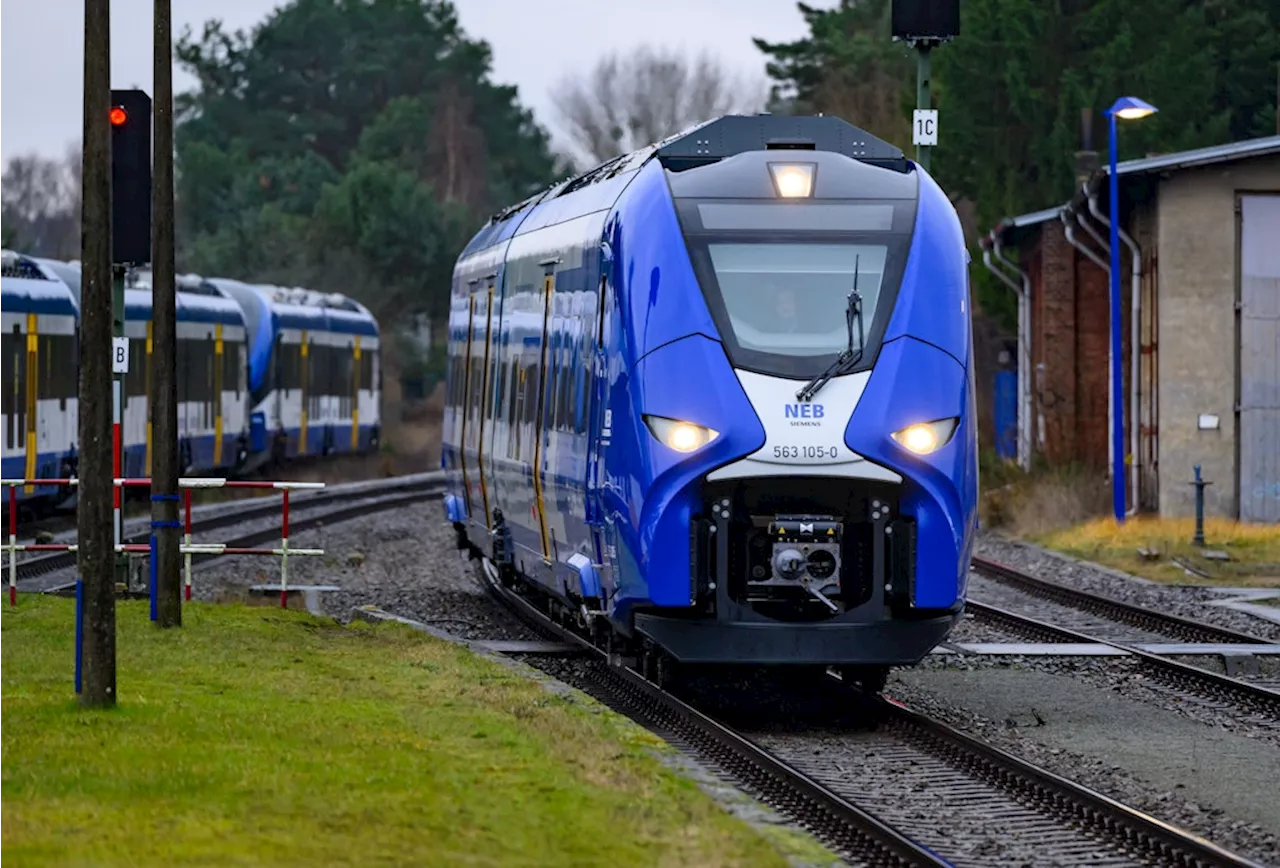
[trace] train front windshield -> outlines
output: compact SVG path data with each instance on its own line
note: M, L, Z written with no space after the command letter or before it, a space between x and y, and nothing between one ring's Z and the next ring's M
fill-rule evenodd
M899 201L876 203L754 203L681 200L678 205L688 247L700 283L733 365L758 372L797 378L815 377L850 345L846 313L852 291L860 297L861 321L854 324L854 346L865 349L858 369L869 367L895 299L910 241L911 204Z

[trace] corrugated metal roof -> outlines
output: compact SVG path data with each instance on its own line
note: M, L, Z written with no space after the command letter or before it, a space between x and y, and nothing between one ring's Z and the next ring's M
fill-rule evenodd
M1117 175L1121 177L1139 175L1153 172L1174 171L1280 153L1280 135L1238 141L1226 144L1121 162L1117 164ZM1056 207L1003 219L991 230L1001 236L1002 243L1014 245L1024 233L1012 231L1029 227L1057 218L1070 202ZM1109 175L1109 166L1103 165L1093 180ZM1081 196L1078 192L1072 201Z
M1189 168L1259 156L1280 153L1280 135L1238 141L1227 144L1157 156L1119 162L1117 166L1117 175L1139 174L1149 172ZM1109 174L1109 165L1103 165L1100 171L1103 175Z

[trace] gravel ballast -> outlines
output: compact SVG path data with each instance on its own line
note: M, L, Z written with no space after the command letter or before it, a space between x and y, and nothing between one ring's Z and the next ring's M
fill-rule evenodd
M975 554L1066 586L1103 595L1128 603L1201 621L1210 624L1251 634L1269 641L1280 642L1280 623L1211 603L1231 599L1223 589L1195 586L1161 585L1050 552L1035 546L1005 539L990 533L981 533L975 546Z

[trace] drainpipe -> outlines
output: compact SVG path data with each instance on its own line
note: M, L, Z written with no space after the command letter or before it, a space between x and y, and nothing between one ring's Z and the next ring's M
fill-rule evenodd
M1131 460L1129 474L1129 489L1133 494L1133 503L1126 514L1131 516L1137 513L1139 504L1138 489L1138 476L1140 449L1140 329L1142 257L1140 248L1123 227L1118 226L1118 236L1131 252L1131 379L1130 398L1132 410L1130 437ZM1097 189L1090 190L1090 183L1086 182L1081 186L1087 198L1090 213L1109 230L1109 219L1101 213L1097 203Z
M1029 306L1030 282L1027 273L1002 255L997 233L993 229L982 245L984 267L1014 291L1018 299L1017 343L1018 358L1017 363L1018 396L1017 433L1017 462L1025 471L1030 469L1031 439L1030 363ZM1019 275L1021 281L1016 281L1007 273L992 262L993 248L995 257L1008 269Z
M1074 210L1068 204L1059 215L1064 228L1065 237L1074 248L1085 255L1109 276L1110 272L1109 263L1089 247L1076 239L1074 230L1076 222ZM1107 430L1111 431L1114 423L1115 401L1116 397L1108 385L1108 407ZM1114 467L1114 447L1112 438L1108 435L1108 468ZM1109 341L1108 344L1108 369L1109 371L1112 357Z

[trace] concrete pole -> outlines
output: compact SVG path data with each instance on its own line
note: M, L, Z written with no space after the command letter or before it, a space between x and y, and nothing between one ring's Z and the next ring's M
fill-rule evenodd
M78 540L77 566L84 584L82 705L108 708L116 704L115 601L112 514L112 439L111 428L112 278L110 128L110 0L85 0L82 238L81 245L82 279L80 365L78 400L80 458L77 520Z
M152 291L153 297L153 339L150 405L153 427L152 492L152 526L155 537L157 624L162 627L181 626L182 614L181 592L182 586L179 526L179 474L176 367L176 311L173 167L173 116L171 0L154 0L154 99Z
M931 109L930 79L931 75L931 45L927 42L921 42L916 45L917 57L917 109ZM930 171L930 162L931 146L925 145L916 145L916 161L926 172Z

